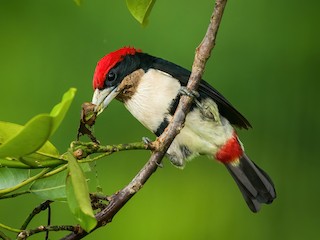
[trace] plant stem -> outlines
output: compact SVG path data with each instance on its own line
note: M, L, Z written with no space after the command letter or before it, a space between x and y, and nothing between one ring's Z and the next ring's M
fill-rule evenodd
M32 177L31 177L20 183L12 187L0 190L0 198L4 195L8 193L16 190L24 186L25 186L35 180L41 177L45 174L51 170L51 168L45 168L40 172Z
M41 178L44 178L49 177L62 171L66 169L67 169L68 164L65 164L61 166L43 175Z
M20 229L16 229L8 226L1 223L0 224L0 228L6 229L6 230L17 233L21 232L21 230Z

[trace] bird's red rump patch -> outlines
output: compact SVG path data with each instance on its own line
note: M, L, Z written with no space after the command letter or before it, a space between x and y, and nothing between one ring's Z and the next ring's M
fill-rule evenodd
M95 89L97 88L102 89L104 85L104 82L106 75L110 70L112 68L119 62L127 55L133 55L137 52L141 52L141 50L129 47L125 47L110 53L104 56L97 64L94 75L93 80L93 88Z
M223 163L229 163L239 159L240 155L241 157L243 153L243 150L237 136L235 132L234 132L232 136L220 149L216 154L215 157L218 160Z

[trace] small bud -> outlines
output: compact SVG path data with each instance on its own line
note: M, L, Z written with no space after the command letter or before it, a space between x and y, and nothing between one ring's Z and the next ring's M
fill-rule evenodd
M83 150L81 149L77 149L77 150L73 152L74 157L78 159L81 159L83 155Z
M39 226L38 228L40 231L44 231L46 229L45 226L41 226L43 225Z

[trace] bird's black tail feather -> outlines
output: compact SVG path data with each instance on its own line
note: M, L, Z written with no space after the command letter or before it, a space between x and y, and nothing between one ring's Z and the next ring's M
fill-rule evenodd
M262 203L269 204L276 198L276 194L275 190L274 185L270 177L244 154L240 159L240 164L235 164L229 163L225 165L233 177L237 184L249 208L254 212L258 212Z

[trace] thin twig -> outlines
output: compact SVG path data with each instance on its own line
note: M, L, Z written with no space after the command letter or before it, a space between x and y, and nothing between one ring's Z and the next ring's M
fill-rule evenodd
M156 148L149 160L129 184L124 188L112 196L108 206L96 215L98 222L97 226L94 230L112 221L114 216L144 184L156 170L160 164L167 150L177 134L179 133L183 126L187 114L192 102L192 98L188 96L182 96L172 120L166 129L153 145ZM227 0L217 0L215 4L214 10L210 20L210 23L205 36L198 48L197 48L190 78L187 87L190 90L196 90L203 74L206 62L210 56L212 50L215 44L216 36ZM80 239L89 234L84 231L82 232L70 234L61 239L68 240Z
M48 211L47 224L47 226L49 226L51 225L51 208L50 203L49 201L47 207ZM48 240L49 238L49 231L47 228L46 233L45 240Z
M6 240L10 240L10 238L2 232L0 230L0 239Z
M23 224L20 229L25 230L32 219L38 214L42 211L46 210L53 201L49 200L46 201L42 203L38 206L35 208L34 209L29 215Z
M82 159L92 154L101 153L105 153L109 155L110 154L116 152L130 150L140 150L138 149L145 150L153 150L150 148L152 147L147 144L143 142L137 142L124 144L110 145L102 146L104 145L99 145L95 143L91 142L72 142L71 144L71 148L75 157L78 159Z
M40 226L34 229L29 230L25 230L20 233L17 238L19 240L24 240L33 235L38 233L50 231L66 231L77 232L79 231L79 227L77 226L66 225L63 225L59 226Z

